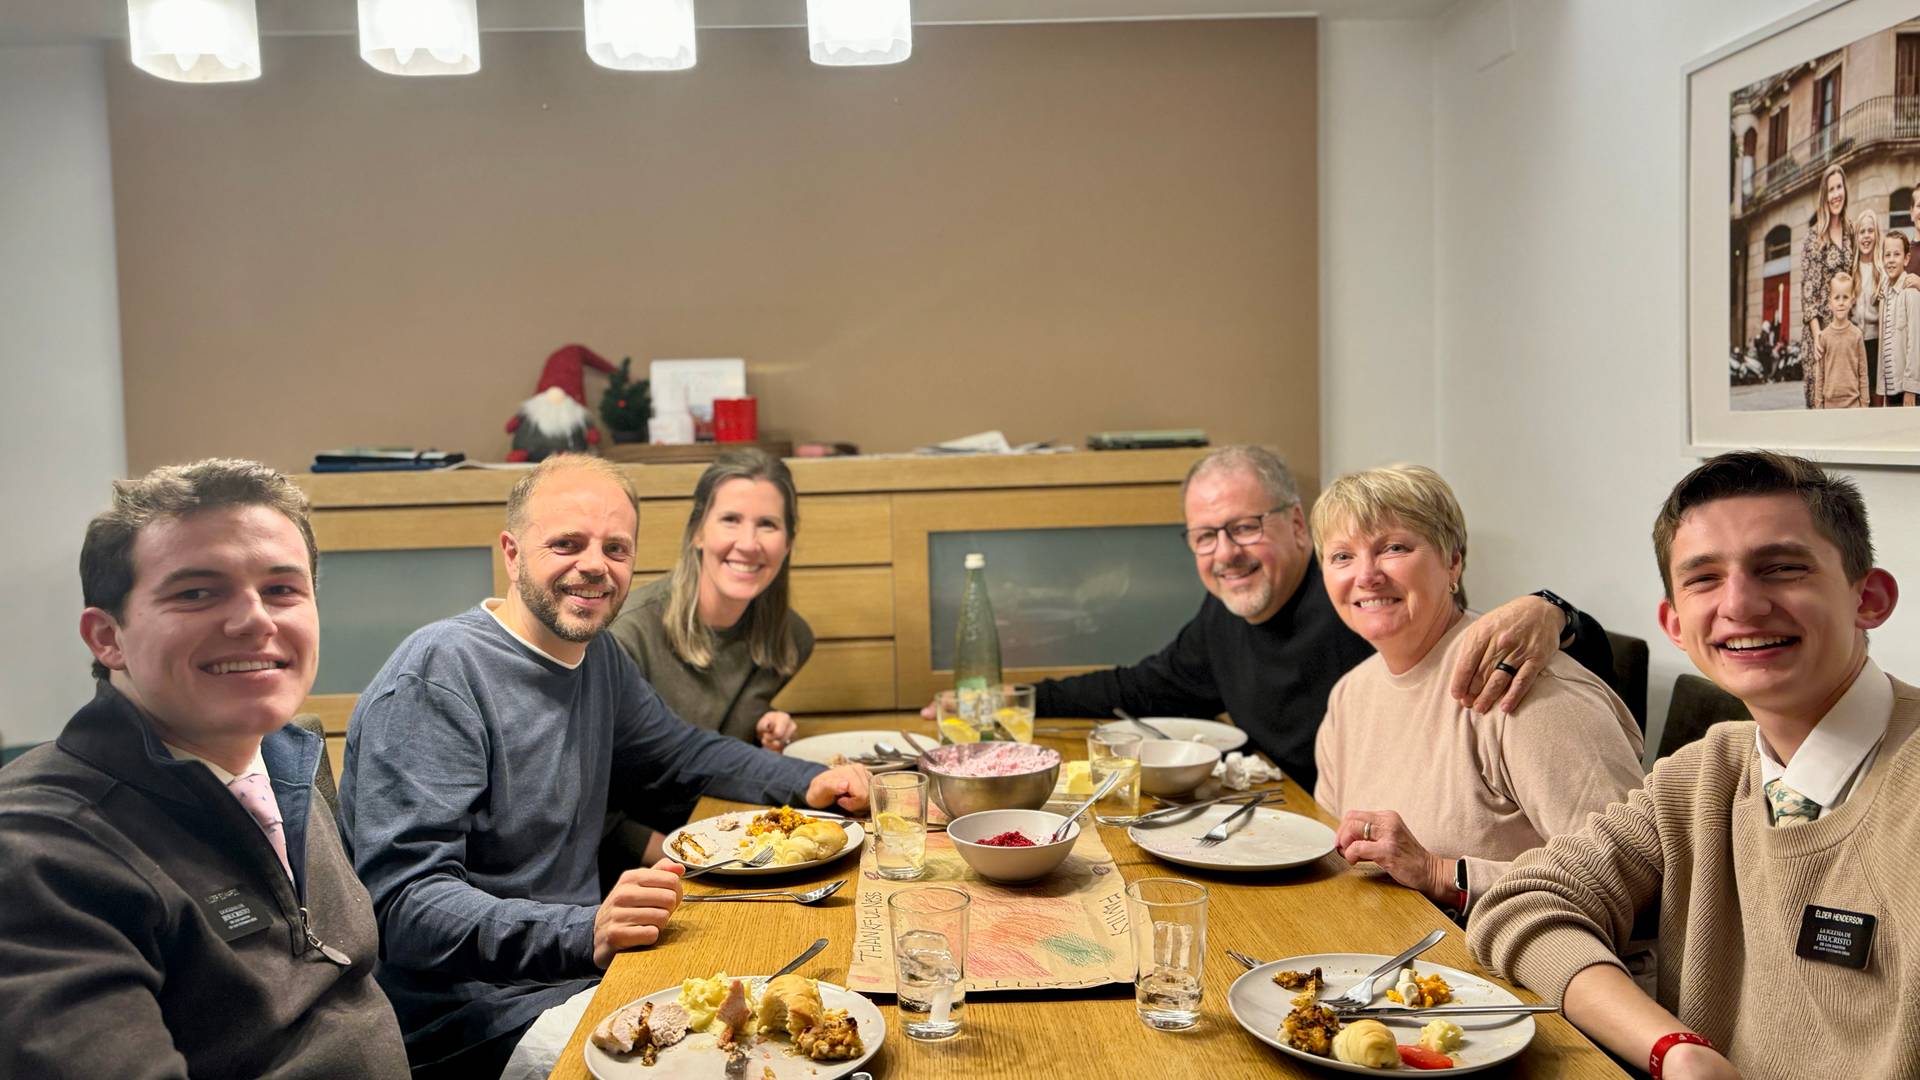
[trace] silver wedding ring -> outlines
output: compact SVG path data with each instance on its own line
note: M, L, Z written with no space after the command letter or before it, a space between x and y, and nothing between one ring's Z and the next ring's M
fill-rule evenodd
M1364 840L1370 841L1372 824L1370 820L1363 822L1363 831L1362 835Z

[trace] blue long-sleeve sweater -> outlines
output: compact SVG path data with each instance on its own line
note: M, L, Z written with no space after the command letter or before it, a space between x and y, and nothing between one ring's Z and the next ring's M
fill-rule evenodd
M569 670L514 637L482 607L417 630L401 645L359 699L349 731L340 788L340 832L374 906L381 934L380 981L395 1006L414 1064L427 1064L517 1028L595 981L593 922L600 901L596 857L609 800L626 807L707 793L744 802L796 802L822 766L779 756L682 722L661 702L623 651L605 634L591 641L581 664Z

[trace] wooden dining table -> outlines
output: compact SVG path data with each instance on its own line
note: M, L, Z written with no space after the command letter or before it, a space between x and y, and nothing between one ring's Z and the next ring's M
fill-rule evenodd
M1151 1030L1137 1018L1131 985L1115 984L1089 990L970 996L962 1034L945 1042L921 1043L904 1037L891 997L877 1001L887 1026L882 1050L862 1067L885 1080L943 1077L1077 1080L1331 1076L1335 1072L1303 1063L1256 1040L1236 1022L1227 1006L1228 987L1244 970L1225 954L1231 948L1264 960L1327 952L1396 954L1435 928L1447 933L1422 959L1485 975L1466 950L1463 932L1427 899L1378 873L1349 867L1337 853L1290 871L1245 873L1196 869L1164 863L1131 842L1124 828L1099 827L1102 840L1125 879L1173 875L1203 882L1209 891L1202 1019L1183 1033ZM700 879L685 886L690 895L777 887L802 890L844 878L848 884L829 899L811 907L777 900L681 904L656 946L617 955L551 1075L554 1080L581 1080L589 1075L582 1052L589 1032L608 1013L633 999L718 971L748 975L772 971L822 936L830 945L801 970L810 977L844 984L851 961L859 858L851 852L837 861L773 878ZM1494 1075L1581 1078L1622 1077L1628 1075L1561 1016L1543 1013L1530 1047ZM800 736L851 730L904 730L932 738L934 726L913 713L801 719ZM1058 749L1066 760L1084 760L1088 721L1042 719L1034 742ZM1336 825L1297 784L1278 782L1288 810ZM742 804L703 797L693 819L746 807ZM1496 978L1528 1003L1539 997Z

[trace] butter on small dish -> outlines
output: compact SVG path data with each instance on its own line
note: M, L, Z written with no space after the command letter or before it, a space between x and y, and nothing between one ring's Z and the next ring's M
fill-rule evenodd
M1089 768L1090 762L1082 760L1063 763L1063 776L1065 795L1091 795L1093 790Z

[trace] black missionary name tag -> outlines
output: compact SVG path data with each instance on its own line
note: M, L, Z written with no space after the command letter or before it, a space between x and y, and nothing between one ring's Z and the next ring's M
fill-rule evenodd
M1856 969L1866 969L1877 921L1874 915L1808 905L1805 910L1796 948L1797 955L1803 958Z
M268 928L270 921L263 904L244 890L236 886L218 890L202 897L200 903L203 913L224 941L231 942Z

